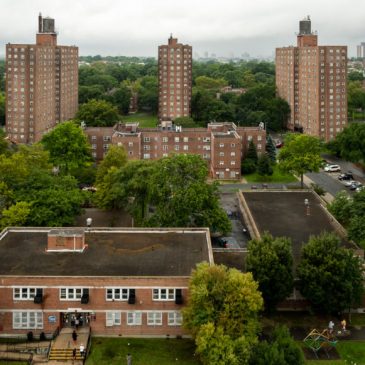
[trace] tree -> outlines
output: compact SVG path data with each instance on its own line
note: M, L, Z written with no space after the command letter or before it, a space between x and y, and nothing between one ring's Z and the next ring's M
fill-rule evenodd
M275 309L277 304L287 298L293 289L293 277L292 268L293 264L292 249L292 245L290 239L283 237L279 237L275 238L267 232L259 239L250 240L248 247L248 254L246 264L246 270L252 272L254 278L259 284L259 289L262 294L266 308L269 312Z
M250 365L304 365L305 363L303 353L300 347L291 336L287 327L283 326L274 327L274 330L269 339L269 341L262 341L255 347L250 360Z
M5 153L7 151L8 147L8 143L5 139L6 135L3 129L0 126L0 155Z
M246 156L244 157L247 159L249 159L253 161L257 165L258 160L258 156L256 147L252 139L249 142L249 144Z
M278 158L280 164L279 165L282 170L295 173L301 177L301 187L304 188L303 179L304 172L313 171L318 172L323 162L320 154L322 150L322 144L318 138L301 134L289 134L285 139L285 143L283 148L280 151Z
M113 101L114 103L118 108L118 112L121 114L127 115L129 111L130 100L131 96L131 91L128 87L123 84L121 84L119 88L112 94Z
M60 167L61 171L67 174L71 172L74 169L86 166L92 159L90 146L87 138L82 129L73 122L69 121L60 124L50 132L43 136L41 143L46 151L49 151L50 161L54 166Z
M362 72L356 71L352 71L350 72L349 72L347 76L349 81L362 81L364 80L364 76Z
M17 203L2 211L0 215L0 231L6 227L15 226L22 226L26 221L29 215L31 210L30 208L30 204L25 202L17 202Z
M241 164L241 170L242 174L250 174L255 172L257 168L255 161L251 159L247 159L247 158L243 160Z
M365 161L365 123L352 123L341 132L337 135L336 140L336 145L339 150L340 156L348 161L357 162Z
M184 326L190 330L196 340L197 350L202 359L204 364L243 364L247 363L252 346L257 343L257 333L259 326L257 315L262 306L262 298L257 288L257 284L250 273L244 274L235 269L229 269L222 265L215 265L211 266L207 263L200 263L193 272L189 284L190 297L187 305L183 310Z
M329 204L328 204L327 208L336 218L341 224L346 225L350 222L350 220L353 215L353 211L352 207L353 205L353 201L349 196L346 191L340 191L336 196L334 200Z
M79 104L81 105L87 103L89 100L94 99L102 99L104 92L103 87L99 85L95 85L85 86L81 85L80 87L79 85Z
M98 166L97 170L96 181L97 184L101 183L103 179L107 174L109 170L113 167L118 169L124 166L127 162L127 154L124 147L122 146L111 145L105 157Z
M331 314L336 314L350 308L360 302L363 294L363 275L362 262L358 257L354 256L353 252L344 248L340 247L341 243L339 238L335 234L324 233L318 236L312 236L307 244L303 247L301 260L298 266L297 273L299 280L299 288L303 296L310 301L314 310Z
M351 241L352 240L358 244L363 248L365 248L365 216L353 216L351 220L348 227L348 237Z
M120 118L118 113L118 109L109 102L102 100L91 99L85 104L81 105L76 115L76 119L79 121L83 121L89 126L96 126L100 127L113 126Z
M181 127L188 128L192 128L197 127L197 126L193 119L189 117L177 117L179 118L175 118L174 123L176 125L183 126Z
M139 85L138 94L138 109L143 110L149 111L153 113L157 113L158 109L158 81L157 76L144 76L140 81Z
M206 163L199 155L189 155L177 154L156 161L156 167L151 177L150 183L151 199L150 203L155 209L154 213L146 221L146 225L166 227L184 227L188 226L197 227L209 227L215 232L227 233L231 231L231 223L226 214L219 204L217 189L218 189L217 183L207 184L208 171Z
M267 135L266 142L266 152L267 154L270 159L271 163L274 164L276 163L276 148L274 143L273 140L270 135Z
M257 171L260 176L271 176L273 173L273 168L272 168L270 160L267 154L263 154L259 157L257 167Z
M205 76L200 76L195 79L195 83L198 88L217 91L223 87L227 85L227 81L221 78L219 79L212 78Z

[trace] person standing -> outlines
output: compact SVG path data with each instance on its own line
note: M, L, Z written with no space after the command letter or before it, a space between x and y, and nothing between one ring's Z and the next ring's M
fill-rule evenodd
M72 335L72 337L74 345L76 345L77 341L77 334L75 330L73 330Z
M132 355L129 353L128 352L126 359L127 357L127 365L132 365Z
M329 334L332 334L333 332L334 327L334 323L331 319L328 325L328 330Z
M344 318L341 322L341 326L343 331L345 332L346 331L346 327L347 323L345 319Z
M85 349L83 344L81 344L80 347L80 353L81 357L84 357L85 353Z

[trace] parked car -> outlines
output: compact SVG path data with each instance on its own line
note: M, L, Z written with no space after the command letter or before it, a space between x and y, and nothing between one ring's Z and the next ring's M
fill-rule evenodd
M324 171L329 172L339 172L341 171L341 167L338 165L328 165L324 167Z
M228 248L240 248L240 247L237 241L234 237L220 237L218 240L219 243L221 247Z
M346 173L340 174L338 177L338 178L340 181L349 180L354 180L354 178L352 174L353 173L348 172Z
M277 142L276 140L275 147L279 149L279 148L283 147L284 143L283 142L278 140Z
M356 181L354 180L348 180L350 181L347 181L343 184L347 187L349 187Z
M351 191L352 190L356 190L358 188L363 186L362 183L355 181L354 181L352 185L349 187Z

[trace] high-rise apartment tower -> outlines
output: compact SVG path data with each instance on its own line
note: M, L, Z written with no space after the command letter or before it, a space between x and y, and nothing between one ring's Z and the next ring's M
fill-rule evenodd
M168 40L168 45L161 45L158 49L158 63L159 85L159 117L160 121L171 121L179 117L185 117L190 116L191 109L192 79L192 47L178 43L177 38L173 38L172 34Z
M50 130L58 123L74 117L78 107L78 48L74 46L58 46L54 19L44 18L40 14L38 20L38 32L36 36L36 44L6 44L6 132L11 140L18 143L31 143L39 141L46 132Z
M347 46L318 46L318 38L316 32L311 31L311 21L309 16L300 22L300 28L297 37L297 47L276 48L276 85L279 96L286 100L290 104L291 114L288 124L288 129L300 131L306 134L319 137L327 141L333 139L347 124Z

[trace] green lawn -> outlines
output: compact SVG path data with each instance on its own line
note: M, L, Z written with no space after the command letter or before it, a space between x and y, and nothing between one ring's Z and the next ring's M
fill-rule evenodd
M122 119L123 122L139 122L139 127L144 128L152 128L157 126L158 122L158 117L155 115L150 114L146 113L137 113L126 116L123 116Z
M346 365L365 365L365 343L362 341L340 341L337 346L337 349L341 357L341 360L317 361L307 361L307 365Z
M294 182L298 181L293 175L288 173L284 173L280 171L277 165L276 164L273 168L274 171L272 176L260 176L257 172L252 174L242 176L250 183L287 183Z
M126 356L128 352L132 355L133 365L169 365L173 364L186 365L200 365L201 363L194 358L195 345L193 341L184 339L153 339L131 338L103 338L97 337L92 339L92 343L91 352L86 362L86 365L118 365L126 363Z

